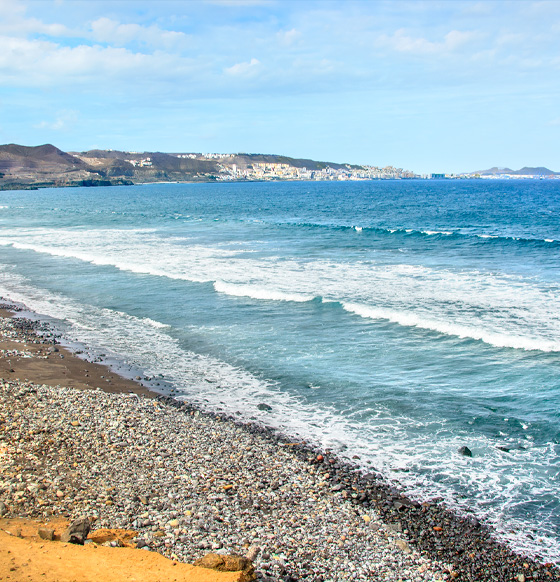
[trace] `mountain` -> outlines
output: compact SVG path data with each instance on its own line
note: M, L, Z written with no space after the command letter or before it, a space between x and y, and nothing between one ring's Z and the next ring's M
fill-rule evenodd
M50 144L29 147L15 144L0 145L0 189L16 189L29 187L52 186L86 185L101 180L102 176L81 159L63 151Z
M524 167L514 173L517 175L537 175L541 176L556 175L560 175L560 173L552 171L547 168L543 167Z
M501 174L525 176L545 176L560 175L560 173L552 171L544 167L524 167L519 170L514 170L507 168L492 167L491 169L474 172L470 174L487 175L501 175Z

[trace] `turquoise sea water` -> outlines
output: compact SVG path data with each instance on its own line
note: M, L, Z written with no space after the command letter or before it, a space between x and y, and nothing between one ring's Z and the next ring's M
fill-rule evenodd
M512 546L553 562L560 558L560 181L381 181L350 183L161 184L129 187L0 192L0 293L56 320L66 336L139 368L147 375L162 374L177 393L206 407L261 422L336 451L364 468L397 480L415 498L442 497L451 505L487 520ZM457 454L463 444L473 451L472 459ZM272 410L258 409L265 402Z

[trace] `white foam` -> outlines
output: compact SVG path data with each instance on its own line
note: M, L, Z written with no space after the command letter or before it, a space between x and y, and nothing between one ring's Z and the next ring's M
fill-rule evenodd
M200 244L193 231L188 231L189 236L163 237L152 229L3 229L0 244L50 255L85 261L95 265L115 267L120 270L180 280L213 284L216 291L238 297L244 296L258 300L304 302L320 296L323 300L359 307L361 313L368 309L370 319L387 319L401 325L420 327L456 337L469 337L495 346L529 350L558 351L560 343L560 294L557 286L530 277L464 269L456 270L402 263L388 264L371 260L323 258L304 259L275 256L264 243L235 241L228 244Z
M0 273L0 294L14 301L21 302L39 313L66 321L66 339L80 342L142 369L145 375L161 374L183 392L183 397L207 409L233 414L240 410L243 416L277 428L297 438L309 440L324 448L330 448L349 459L358 454L365 468L373 467L387 476L396 475L407 491L420 500L440 495L451 506L468 510L475 508L478 515L497 527L512 542L511 528L519 530L513 539L514 546L530 554L536 549L549 561L560 560L560 547L547 532L546 523L532 523L530 514L523 520L512 517L517 505L527 501L533 492L538 495L551 490L545 469L555 458L546 447L535 447L506 456L495 450L495 442L482 435L469 437L469 446L479 454L469 459L456 455L456 451L464 442L463 435L454 435L438 417L420 422L405 416L395 417L381 405L370 402L367 422L360 420L364 416L355 414L344 415L325 404L311 403L281 390L278 385L210 356L198 355L183 349L177 340L166 333L166 328L156 325L146 334L146 324L153 320L134 317L125 313L81 304L66 297L33 287L20 277L5 271ZM532 528L539 529L539 541L531 540L524 534ZM259 410L258 405L264 402L273 409L268 412ZM455 498L458 487L467 496L466 500ZM390 469L405 469L395 474Z
M413 312L399 312L387 309L373 308L363 305L348 303L342 303L344 309L365 318L377 320L387 320L404 326L421 328L460 338L468 338L482 341L497 347L521 349L526 350L536 350L546 352L560 352L560 341L547 341L536 338L511 336L497 333L490 333L483 329L453 324L419 316Z
M437 235L444 235L448 236L453 234L453 232L449 231L440 231L425 230L419 232L423 232L422 233L430 236Z
M282 301L305 302L313 300L315 296L295 293L286 293L267 289L256 286L250 285L229 284L222 281L216 281L213 286L217 292L239 297L246 297L263 300Z

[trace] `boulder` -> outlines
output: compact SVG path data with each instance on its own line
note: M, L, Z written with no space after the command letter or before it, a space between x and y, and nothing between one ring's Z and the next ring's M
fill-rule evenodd
M83 545L91 529L91 524L89 518L83 517L73 521L61 536L61 541L63 542Z
M463 446L458 449L458 451L462 456L473 457L472 452L467 446Z
M54 530L46 527L42 527L38 529L38 534L40 538L44 540L53 541L54 539Z

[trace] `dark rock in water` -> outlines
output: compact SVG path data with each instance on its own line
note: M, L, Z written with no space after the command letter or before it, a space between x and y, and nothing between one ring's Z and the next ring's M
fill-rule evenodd
M504 452L510 452L510 448L503 446L497 446L496 448Z
M458 449L458 451L462 456L473 457L472 452L467 446L463 446Z
M257 408L262 411L272 411L272 407L264 403L259 403L261 404L258 404Z
M90 520L86 516L73 521L67 529L61 536L61 541L63 542L83 545L90 531L91 527Z

